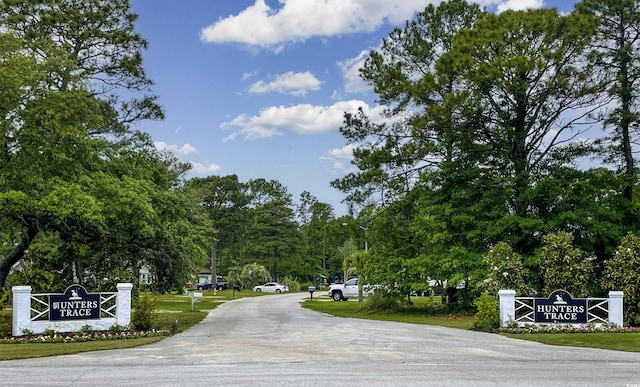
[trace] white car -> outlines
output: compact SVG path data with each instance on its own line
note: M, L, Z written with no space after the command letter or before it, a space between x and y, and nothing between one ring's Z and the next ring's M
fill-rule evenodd
M358 298L358 278L353 278L342 284L334 284L330 285L328 292L328 296L335 301L346 301L350 298ZM363 285L363 296L365 297L373 293L375 289L380 287L377 285Z
M287 285L281 285L275 282L268 282L263 285L259 285L254 287L253 290L255 292L269 292L280 293L285 292L289 290Z

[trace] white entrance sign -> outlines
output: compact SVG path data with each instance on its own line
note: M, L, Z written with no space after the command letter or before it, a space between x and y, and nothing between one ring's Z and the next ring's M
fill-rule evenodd
M552 324L567 325L583 325L592 324L596 325L611 324L619 327L623 327L623 291L610 291L607 298L595 298L573 299L569 293L563 290L555 290L548 298L516 297L515 290L499 290L500 323L502 328L514 324L518 326L533 325L548 325Z
M31 294L32 286L13 286L13 313L12 336L21 336L26 331L39 334L47 330L52 330L56 332L76 332L88 326L93 330L107 330L114 325L127 326L131 323L131 292L133 287L132 283L118 283L116 292L87 293L81 285L71 285L63 294Z

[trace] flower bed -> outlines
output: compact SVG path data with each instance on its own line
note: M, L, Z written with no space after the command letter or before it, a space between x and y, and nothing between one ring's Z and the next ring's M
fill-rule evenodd
M41 335L11 336L0 339L0 344L42 343L68 343L79 342L116 340L144 338L149 337L168 336L171 334L169 330L150 330L148 331L123 331L119 332L97 331L69 333L57 333Z
M498 333L521 334L550 333L640 333L640 327L619 327L602 325L604 326L584 325L545 325L537 326L530 324L523 327L506 327L498 329Z

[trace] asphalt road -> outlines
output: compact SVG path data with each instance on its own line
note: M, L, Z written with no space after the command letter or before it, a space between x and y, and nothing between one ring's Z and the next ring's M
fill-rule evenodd
M436 327L333 317L301 308L298 303L305 294L288 294L239 299L225 304L212 311L203 322L180 334L147 346L121 350L101 351L65 356L0 362L0 386L250 386L486 386L607 386L640 387L640 354L580 348L558 347L505 338L498 335Z

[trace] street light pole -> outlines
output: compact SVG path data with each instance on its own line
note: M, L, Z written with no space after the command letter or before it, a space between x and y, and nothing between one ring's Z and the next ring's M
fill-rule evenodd
M367 227L360 225L359 228L363 230L365 234L364 235L365 248L365 252L368 252L368 246L367 235L368 231L369 231Z

